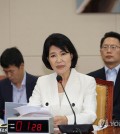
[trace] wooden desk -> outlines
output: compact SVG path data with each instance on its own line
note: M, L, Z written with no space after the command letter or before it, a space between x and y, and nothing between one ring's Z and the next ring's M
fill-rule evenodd
M105 129L101 130L97 132L94 133L96 134L120 134L120 127L108 127Z

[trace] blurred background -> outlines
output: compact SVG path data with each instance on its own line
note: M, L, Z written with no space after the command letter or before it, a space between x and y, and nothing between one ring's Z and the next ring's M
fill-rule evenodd
M62 33L69 37L77 49L79 56L78 64L76 68L79 72L83 73L87 73L97 69L103 66L103 64L100 56L99 49L100 41L104 33L111 31L115 31L120 33L120 13L88 13L78 14L76 9L77 9L77 0L0 0L0 55L6 48L10 47L15 46L19 48L23 55L25 60L25 67L28 72L37 75L42 75L50 73L51 71L45 68L43 64L41 59L43 44L46 38L52 33ZM2 68L0 66L0 74L3 74Z

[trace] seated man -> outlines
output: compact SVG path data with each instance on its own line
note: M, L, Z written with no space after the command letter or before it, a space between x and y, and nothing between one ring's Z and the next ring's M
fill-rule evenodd
M38 77L32 75L27 73L24 69L24 61L23 57L21 53L16 47L11 47L13 48L7 48L2 54L0 58L0 63L6 75L6 78L0 81L0 118L3 119L4 119L4 114L5 102L10 102L23 103L27 103L29 99L29 98L32 94L32 92L36 83Z
M114 92L113 99L114 97L113 102L113 119L118 120L120 120L120 34L115 32L109 32L105 34L101 40L100 46L100 50L101 56L104 62L105 65L106 66L102 68L93 72L92 72L87 75L93 76L95 78L99 78L104 80L113 81L114 83Z

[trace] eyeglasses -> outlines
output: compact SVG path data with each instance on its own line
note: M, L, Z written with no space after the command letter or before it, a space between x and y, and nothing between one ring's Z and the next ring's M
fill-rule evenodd
M115 51L120 48L119 46L113 45L103 45L102 48L102 50L107 51L109 48L113 51Z

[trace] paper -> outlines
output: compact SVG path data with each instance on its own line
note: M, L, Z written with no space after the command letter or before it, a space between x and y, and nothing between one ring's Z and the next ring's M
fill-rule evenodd
M7 123L7 118L12 117L17 117L19 115L18 112L13 108L21 107L19 106L27 105L25 103L21 103L9 102L5 102L5 112L4 123Z
M25 106L21 106L14 109L17 110L19 112L20 116L52 116L52 115L49 109L45 107L37 106L23 105Z
M104 129L108 127L107 125L104 125L104 127L96 126L98 125L93 125L94 132L95 131L99 131Z
M0 124L3 124L4 122L1 118L0 120Z

